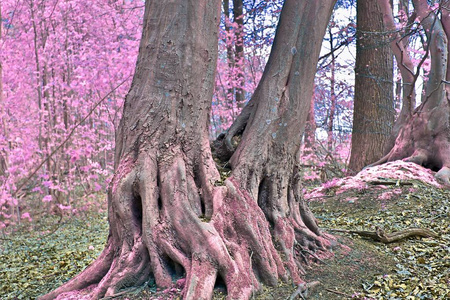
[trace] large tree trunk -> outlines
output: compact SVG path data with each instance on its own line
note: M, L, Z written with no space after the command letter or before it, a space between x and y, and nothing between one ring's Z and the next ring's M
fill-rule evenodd
M228 181L248 192L249 197L256 200L269 222L273 233L273 237L284 253L291 276L297 281L301 280L298 276L296 255L305 248L313 250L323 250L328 241L322 236L312 215L302 197L299 174L300 162L300 145L313 92L314 77L322 39L335 1L288 1L284 4L271 53L262 78L254 94L239 116L226 133L220 136L214 145L216 155L223 161L229 160L232 170L232 174ZM241 136L241 141L235 150L231 139L236 136Z
M124 112L116 139L115 174L108 193L110 233L103 253L91 266L70 281L40 299L52 299L65 292L82 289L92 284L97 284L89 296L94 299L118 294L124 288L141 285L152 278L160 288L171 285L173 278L186 276L183 299L211 299L215 281L220 278L226 284L228 299L248 299L265 284L274 285L281 279L291 278L297 283L303 282L300 277L302 270L299 258L304 258L316 251L324 250L329 241L320 234L314 218L302 198L298 171L300 138L304 129L321 41L334 1L286 0L268 66L255 95L248 125L231 162L233 173L222 185L210 151L207 131L217 53L217 27L219 20L219 1L173 1L146 1L144 28L133 85L125 101Z
M241 141L230 160L231 166L233 170L231 180L239 183L240 187L249 192L251 197L257 200L267 219L274 229L274 237L290 261L289 267L291 274L295 274L295 263L293 259L293 243L301 245L305 243L313 249L320 248L323 241L314 218L302 198L299 181L300 149L301 139L305 126L314 86L314 77L322 40L334 4L334 0L320 1L286 1L280 19L271 53L262 78L252 98L241 114L247 118L245 125L239 124L240 116L235 123L245 128Z
M413 114L405 121L397 136L395 143L389 153L372 165L375 165L394 160L401 159L414 162L437 171L436 177L445 185L450 185L450 143L448 69L448 34L450 30L448 8L442 8L442 24L435 13L429 7L426 0L413 0L415 10L427 35L427 51L431 56L431 66L426 89L427 93L420 106L415 109Z
M355 71L355 89L353 122L351 155L349 165L349 169L355 172L360 171L364 166L377 160L384 155L384 148L392 128L394 121L393 92L393 62L392 53L387 39L384 34L385 30L382 13L376 1L368 0L357 0L357 47Z

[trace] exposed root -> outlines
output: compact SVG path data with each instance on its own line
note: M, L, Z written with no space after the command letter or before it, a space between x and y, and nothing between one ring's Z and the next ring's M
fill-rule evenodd
M395 144L388 154L376 162L367 167L376 166L388 162L398 160L402 160L415 163L438 172L435 176L443 186L450 187L450 143L449 106L444 100L439 106L428 111L424 109L424 104L418 107L412 116L399 132Z
M435 175L435 177L438 181L440 183L448 187L450 187L450 167L444 166L446 167L441 168Z
M330 231L347 233L361 235L359 236L367 237L375 241L386 243L391 243L395 242L412 237L416 236L428 238L432 237L433 238L439 238L439 235L428 229L422 228L410 228L396 232L388 234L381 228L377 226L376 231L364 231L350 230L334 229L330 229Z
M269 219L255 200L233 177L227 179L224 186L212 186L218 175L211 158L207 158L202 162L193 163L179 147L168 150L171 155L158 160L148 154L132 163L126 160L119 167L109 192L109 211L110 233L105 251L90 267L63 286L41 298L45 300L52 299L64 292L79 290L96 283L95 288L86 296L90 299L99 299L103 297L113 297L152 280L160 287L168 287L182 277L186 278L183 299L210 299L217 280L225 282L228 299L247 299L260 290L262 283L273 286L280 280L291 278L298 284L304 283L300 276L304 271L300 261L308 262L307 254L320 261L319 253L326 253L329 246L328 236L321 236L314 218L302 199L287 202L292 203L288 210L271 210ZM202 167L193 168L194 164ZM292 192L291 200L295 199ZM272 186L272 191L278 190Z
M294 293L289 297L289 300L293 300L297 298L299 295L302 299L306 299L308 295L310 290L320 284L320 282L318 281L315 281L307 283L302 283L298 285L298 287Z

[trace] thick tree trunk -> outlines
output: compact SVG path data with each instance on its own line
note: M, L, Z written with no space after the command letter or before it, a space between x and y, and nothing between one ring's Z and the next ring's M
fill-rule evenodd
M383 16L379 6L376 1L368 0L357 0L357 47L355 73L355 90L353 124L351 154L349 165L349 169L355 172L359 171L365 166L379 159L384 153L384 146L387 141L393 125L394 119L393 94L393 60L388 41L384 34L386 30L383 24Z
M296 255L305 247L311 249L323 249L327 242L321 235L314 218L302 198L299 174L300 162L299 150L313 91L313 82L322 39L335 1L288 1L284 4L271 53L265 71L253 96L242 112L226 133L219 137L215 144L216 155L223 160L229 160L233 171L229 181L239 184L239 188L248 191L250 197L257 200L258 205L264 213L274 233L273 237L284 253L288 262L287 267L294 279L299 280L297 268ZM237 135L242 135L241 141L235 150L230 140Z
M301 282L302 267L296 258L304 258L326 248L328 240L320 234L314 218L301 197L298 169L300 138L304 128L321 41L334 1L286 0L267 70L257 90L253 108L241 142L232 158L233 175L222 184L210 151L208 139L208 124L217 54L217 27L219 20L220 1L146 1L144 28L135 76L124 106L124 112L116 138L115 174L108 192L108 210L110 231L106 247L100 257L84 271L62 286L40 299L65 298L68 294L63 293L82 289L92 284L97 285L89 296L94 299L116 295L126 288L141 285L152 279L161 287L170 286L174 278L186 276L183 299L211 299L215 281L221 279L225 282L229 299L248 299L265 284L274 285L281 279L292 278L297 284Z
M431 66L426 89L427 93L421 105L417 107L412 115L403 126L399 132L394 145L388 154L372 165L375 165L394 160L401 159L414 162L437 171L436 177L444 184L450 186L450 139L448 78L448 37L443 27L448 20L448 12L446 8L442 9L443 15L442 23L428 6L427 1L423 0L413 0L415 10L427 35L427 49L431 56Z

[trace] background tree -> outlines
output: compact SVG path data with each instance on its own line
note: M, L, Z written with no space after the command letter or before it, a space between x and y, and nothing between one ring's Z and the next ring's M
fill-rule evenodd
M237 1L223 1L223 14L219 32L219 55L215 91L212 109L210 134L212 139L228 128L239 114L249 97L254 91L260 79L269 54L283 1Z
M387 155L372 165L400 159L405 159L438 171L435 176L445 184L449 186L450 170L449 108L448 95L448 37L443 25L448 26L448 1L443 2L431 8L425 0L413 0L414 8L427 37L426 46L426 54L431 56L430 70L428 76L426 94L422 102L404 122L398 134L394 145ZM442 20L437 16L442 12Z
M354 49L355 25L356 21L352 3L340 1L336 5L325 35L315 77L315 87L311 110L315 120L314 126L307 125L305 129L305 145L302 159L306 167L303 178L308 181L320 178L323 183L336 176L340 177L344 174L350 153L350 145L353 108L353 94L354 80L350 77L354 76ZM317 134L315 150L309 158L311 135ZM308 115L309 121L313 118ZM326 134L326 140L323 139Z
M242 0L232 0L233 5L231 10L229 0L224 0L222 4L225 17L224 24L226 36L225 37L226 48L228 67L228 72L225 79L227 82L227 93L226 98L229 99L231 107L234 107L234 102L236 105L236 110L240 111L245 104L244 85L244 71L245 67L244 54L244 21L243 4ZM233 15L229 15L231 11Z
M383 21L383 15L377 2L368 0L357 0L357 32L356 36L357 44L355 70L355 92L352 137L352 142L349 169L355 173L365 166L379 159L384 153L384 148L392 128L394 121L393 92L393 59L388 40L385 36L386 28Z
M405 29L402 34L398 30L395 24L393 10L389 0L379 0L378 2L383 15L383 19L390 41L391 49L395 57L400 76L396 83L396 94L395 99L399 114L395 122L388 141L385 146L385 155L393 148L398 134L404 124L411 116L416 106L416 94L415 87L419 74L415 72L414 65L408 51L408 44L412 23L416 15L414 12L408 19L408 15L404 16L406 22L404 23ZM407 14L409 10L408 5L409 1L399 1L399 11Z
M301 282L300 273L301 267L294 259L304 246L308 251L325 250L328 241L320 233L313 217L302 198L298 173L299 147L313 90L313 80L322 38L335 1L315 1L287 0L284 5L273 46L266 70L249 107L252 111L240 143L231 161L232 175L222 184L208 145L208 118L211 102L217 53L217 34L219 1L179 1L170 5L163 1L146 1L144 25L136 71L131 89L126 98L123 116L116 139L115 174L108 192L110 233L104 251L94 263L76 277L41 299L51 299L64 292L81 289L95 283L99 284L92 293L93 298L116 295L123 288L140 285L153 277L158 286L169 286L174 276L186 276L184 299L210 299L217 277L226 283L229 298L249 299L262 283L274 285L281 279L293 278L295 282ZM275 248L275 243L279 245L282 256Z

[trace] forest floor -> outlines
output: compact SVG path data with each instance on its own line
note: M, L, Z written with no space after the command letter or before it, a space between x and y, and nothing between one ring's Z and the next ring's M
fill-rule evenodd
M334 249L334 257L325 261L311 262L306 268L306 282L319 281L319 285L310 290L307 299L414 299L450 299L450 190L424 183L403 174L401 178L391 179L367 176L355 185L354 177L330 182L306 193L306 197L323 230L333 234L341 245ZM0 299L32 299L55 288L82 270L100 254L106 240L108 230L105 213L87 213L76 217L66 218L59 222L57 217L44 218L40 221L22 225L17 231L0 238ZM440 238L425 238L413 237L389 244L374 241L356 234L341 233L332 230L374 231L377 226L389 233L413 227L427 228L438 234ZM173 288L161 291L152 286L116 299L176 299L181 291L175 283ZM266 288L254 299L288 299L297 289L291 284L282 283L276 288ZM214 299L225 299L219 288Z

